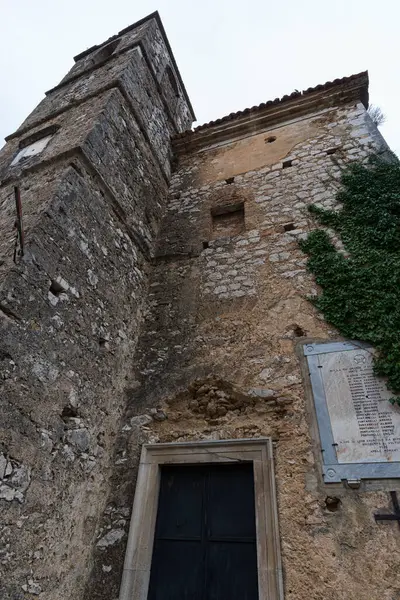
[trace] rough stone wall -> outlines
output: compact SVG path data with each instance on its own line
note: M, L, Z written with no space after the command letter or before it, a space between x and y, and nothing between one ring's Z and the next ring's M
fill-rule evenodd
M52 204L30 235L28 249L30 260L9 273L3 284L2 302L6 307L2 317L2 450L12 468L2 481L0 494L5 503L2 521L6 526L2 529L3 554L2 598L23 598L22 592L43 591L43 598L79 597L79 588L83 585L98 512L102 510L114 430L123 405L126 356L132 353L136 338L142 299L145 292L146 260L129 236L125 224L115 218L108 203L81 165L79 174L71 167L63 173ZM52 292L52 281L61 285Z
M181 156L167 197L172 157L171 136L190 127L191 112L158 20L152 18L77 58L76 65L25 121L0 154L0 390L1 394L0 435L0 596L6 600L21 600L38 597L44 600L117 600L139 454L142 442L273 436L286 599L293 600L400 599L397 560L399 540L394 526L374 524L373 511L388 504L384 483L363 484L361 490L324 486L320 477L318 446L301 346L308 339L337 339L305 298L316 291L297 243L313 225L306 209L310 202L333 207L341 165L366 157L370 147L382 147L383 142L361 105L349 104L293 119L265 132L253 125L253 133ZM25 256L14 264L12 255L15 237L13 186L17 183L21 191L26 239ZM10 168L21 145L51 127L53 136L42 152Z
M337 339L337 332L331 330L305 297L316 292L315 283L305 269L306 258L298 248L298 240L316 225L310 220L306 205L316 203L332 208L342 164L365 158L370 149L386 146L361 105L351 104L285 124L280 127L182 157L170 189L170 199L159 240L151 281L146 324L140 337L130 387L128 409L118 434L113 490L98 533L97 553L91 586L85 597L89 599L117 598L128 526L127 517L133 498L137 462L141 443L272 436L274 443L278 504L286 600L375 600L400 598L398 571L399 535L395 524L376 525L372 512L389 504L385 483L362 484L360 490L322 484L320 473L318 439L313 421L306 370L300 358L302 345L307 339ZM212 213L215 208L244 203L245 232L212 239ZM399 489L398 482L392 482L392 489Z
M166 176L171 174L171 136L189 128L193 119L183 90L178 86L179 98L171 98L165 76L166 67L172 68L172 60L155 20L151 20L144 25L118 38L120 41L114 53L98 64L93 64L92 55L100 50L95 50L83 59L79 60L64 79L54 89L49 91L44 99L27 118L14 135L21 136L34 127L48 126L50 119L76 105L80 106L93 96L97 96L111 88L119 88L142 131L149 140Z
M0 597L5 600L19 600L36 597L46 600L81 599L88 577L97 524L109 494L116 435L125 406L133 357L145 306L152 255L167 196L171 133L190 123L188 108L169 110L162 89L139 52L133 50L111 60L100 76L101 69L51 92L0 153L0 395ZM42 152L10 167L22 143L50 126L54 135ZM14 263L15 217L13 185L20 187L24 220L25 254ZM152 36L166 64L171 60L152 25L146 28L146 36ZM120 524L129 516L121 511Z

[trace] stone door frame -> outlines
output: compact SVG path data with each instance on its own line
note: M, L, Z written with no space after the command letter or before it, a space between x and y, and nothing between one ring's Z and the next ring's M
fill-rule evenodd
M160 464L206 464L238 462L244 461L253 463L255 500L258 576L259 600L283 600L283 591L277 508L271 437L250 439L151 444L145 444L142 449L123 572L119 600L147 600L159 493L160 475Z

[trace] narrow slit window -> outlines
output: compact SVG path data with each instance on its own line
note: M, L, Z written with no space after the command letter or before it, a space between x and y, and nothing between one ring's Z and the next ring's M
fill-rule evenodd
M171 87L176 97L179 97L179 88L174 74L169 64L166 68L166 73Z

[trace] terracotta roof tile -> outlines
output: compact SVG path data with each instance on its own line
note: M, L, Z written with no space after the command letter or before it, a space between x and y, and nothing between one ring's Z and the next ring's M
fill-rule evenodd
M252 113L255 113L269 106L281 104L306 95L320 91L327 90L334 87L343 85L360 78L368 78L368 72L367 71L326 82L325 84L320 84L314 87L310 87L302 92L298 91L294 91L289 95L285 95L281 98L276 98L244 110L231 113L228 115L210 122L198 126L192 130L185 131L177 135L176 138L180 138L209 128L222 123L227 122Z

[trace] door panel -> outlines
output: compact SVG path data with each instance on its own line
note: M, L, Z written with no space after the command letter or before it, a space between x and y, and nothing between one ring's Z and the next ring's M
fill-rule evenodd
M207 563L207 593L206 600L258 600L257 566L256 544L250 543L210 542Z
M157 538L195 538L200 540L202 535L202 518L204 489L204 472L182 467L169 468L162 471L157 522Z
M247 538L251 540L255 540L254 482L252 464L245 464L240 467L224 466L212 469L209 473L207 507L208 536L212 538Z
M157 540L156 543L151 573L150 591L148 596L148 600L202 600L203 570L203 550L200 542L188 541Z
M162 468L159 501L148 600L258 600L256 540L253 467L251 463L236 463L227 465L167 466Z

